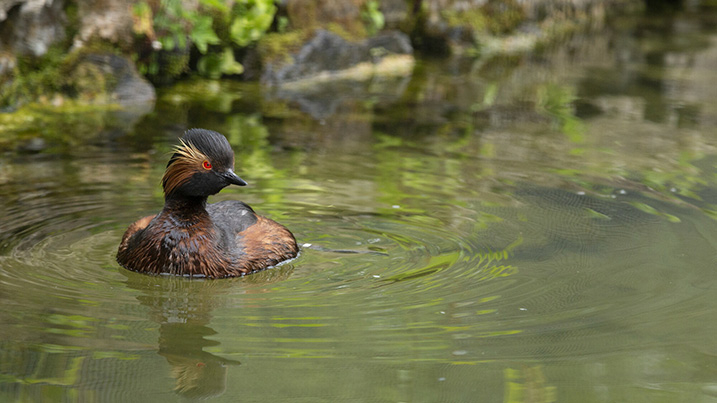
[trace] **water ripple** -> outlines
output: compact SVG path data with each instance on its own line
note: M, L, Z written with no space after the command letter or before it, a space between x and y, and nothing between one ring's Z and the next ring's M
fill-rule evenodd
M200 333L216 333L226 357L345 357L360 353L387 360L415 359L467 363L502 358L585 356L612 352L612 344L602 339L608 334L626 350L645 342L645 335L667 320L679 321L684 312L705 303L702 291L694 285L704 273L700 270L675 275L686 251L692 252L691 261L713 262L711 241L686 241L683 235L704 224L680 210L671 213L682 218L681 225L633 207L635 200L605 200L546 189L517 191L513 205L487 208L479 203L433 216L402 208L365 206L355 210L329 208L308 202L285 205L259 204L267 213L289 209L285 217L275 217L291 228L303 246L299 259L245 278L222 281L190 281L179 278L145 276L120 269L114 261L116 246L126 226L145 211L117 211L116 191L102 184L85 185L77 195L48 186L35 193L10 194L4 209L10 219L3 221L0 261L0 298L9 309L4 318L8 334L21 334L29 328L59 337L54 343L80 347L90 338L94 346L115 352L114 342L141 349L156 342L155 330L183 324ZM138 206L156 205L156 200L146 197ZM180 342L161 335L159 344ZM438 204L437 211L448 211L447 206Z

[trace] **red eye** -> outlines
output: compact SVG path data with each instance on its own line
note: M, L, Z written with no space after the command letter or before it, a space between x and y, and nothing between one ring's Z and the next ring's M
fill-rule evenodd
M208 169L206 170L210 170L212 169L212 165L209 161L205 160L203 163L203 168Z

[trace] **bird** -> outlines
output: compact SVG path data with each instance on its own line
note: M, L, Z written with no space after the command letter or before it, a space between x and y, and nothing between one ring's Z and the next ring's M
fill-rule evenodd
M234 172L234 152L225 136L213 130L194 128L184 133L169 160L161 182L164 193L164 208L157 214L142 218L131 224L123 235L116 257L117 262L127 270L149 274L212 278L238 277L265 269L296 257L299 251L294 235L284 226L268 218L256 214L252 208L242 201L232 200L208 204L208 196L213 195L230 185L247 186L246 182Z

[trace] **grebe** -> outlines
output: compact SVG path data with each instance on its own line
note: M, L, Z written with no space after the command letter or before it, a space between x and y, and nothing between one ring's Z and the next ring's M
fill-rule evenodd
M117 253L117 262L126 269L143 273L179 275L197 277L219 278L241 276L261 270L297 256L298 248L293 234L284 226L270 219L256 215L251 207L240 201L224 201L207 205L207 198L230 184L245 186L246 182L234 173L234 153L227 139L220 133L203 129L191 129L185 132L168 163L162 182L165 199L164 207L159 214L142 218L129 226L123 237Z

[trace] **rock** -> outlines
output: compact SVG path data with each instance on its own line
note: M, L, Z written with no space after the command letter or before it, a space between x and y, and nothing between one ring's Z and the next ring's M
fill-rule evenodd
M101 40L103 44L111 42L127 52L134 43L132 12L134 0L0 0L0 88L4 92L0 98L4 106L12 108L19 103L31 101L35 98L50 97L61 88L60 93L64 96L76 97L83 101L98 103L118 103L126 106L153 102L155 98L154 87L138 74L134 64L130 59L110 53L101 54L80 48L89 41ZM79 23L71 29L77 34L72 38L67 38L68 18L64 9L69 5L76 5L76 14L72 20ZM44 65L46 70L42 72L47 79L41 83L37 83L35 65ZM14 84L29 77L33 77L28 88L14 88ZM49 48L54 45L65 47L64 55L58 52L47 55ZM66 49L69 45L68 39L73 39L73 50ZM45 62L40 61L42 57L50 58ZM25 93L34 94L27 98Z
M409 55L413 53L409 38L405 34L395 31L390 31L360 42L350 42L335 34L320 28L298 51L291 55L290 61L282 60L273 60L265 61L264 70L262 77L263 82L274 85L311 78L324 73L337 72L354 67L362 63L378 64L387 55Z
M28 55L36 57L44 55L52 44L62 41L66 35L65 31L66 17L64 10L64 1L60 0L0 0L0 55L3 60L0 64L0 75L9 67L14 66L14 57Z
M548 41L558 35L580 26L598 26L603 24L608 10L613 13L632 10L640 7L641 2L637 0L541 0L535 1L513 0L431 0L423 3L421 24L417 29L415 46L429 52L438 53L452 52L461 53L467 49L476 49L483 53L513 53L532 49L540 41Z
M74 66L70 79L71 85L77 93L78 98L98 102L116 103L126 106L133 106L137 104L153 103L156 98L155 90L153 86L137 72L133 62L127 58L114 54L90 53L82 56Z
M133 42L133 17L132 15L133 5L138 2L131 0L76 0L80 22L79 30L77 34L74 38L74 47L77 48L93 38L97 38L121 45L127 46Z
M318 121L328 120L338 111L360 109L360 103L368 100L381 103L390 103L402 95L410 79L414 65L413 50L408 37L404 34L397 31L389 31L357 43L348 41L333 33L323 30L317 30L314 35L292 54L288 63L265 64L263 80L276 88L267 96L290 102Z
M381 49L393 54L413 54L413 48L411 44L410 39L407 35L397 31L389 31L370 38L366 41L366 45L369 50L369 53L376 49Z
M286 85L275 89L273 93L267 94L267 99L274 98L290 102L303 112L318 121L329 120L335 113L341 115L341 111L352 110L360 110L362 102L370 101L378 105L391 105L403 95L412 77L408 75L380 76L374 76L368 79L360 81L349 79L338 78L326 81L315 81L303 86Z
M304 29L311 29L321 26L326 26L329 24L337 24L350 32L355 33L363 29L361 17L361 7L366 0L286 0L285 7L287 16L290 22L291 28L299 30Z
M385 20L385 27L389 29L398 29L405 28L404 31L410 31L411 21L410 21L417 12L417 8L420 8L420 0L414 0L410 2L403 0L380 0L379 9L383 15Z

